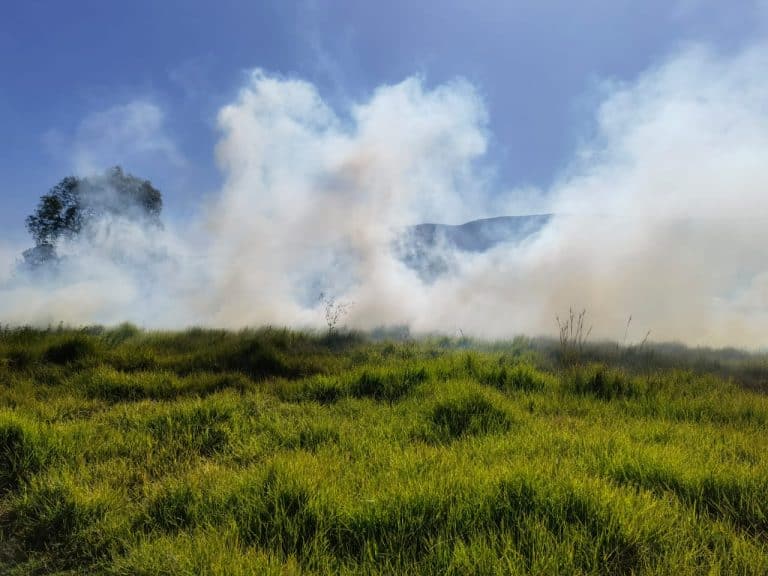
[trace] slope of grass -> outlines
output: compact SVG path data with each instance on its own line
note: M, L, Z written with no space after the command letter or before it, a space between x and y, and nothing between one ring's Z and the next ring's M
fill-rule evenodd
M583 364L561 368L541 342L479 343L436 338L402 342L369 340L356 334L323 336L272 329L235 333L197 329L179 333L147 333L126 324L114 329L0 330L0 574L767 574L768 569L768 401L756 370L762 358L702 350L697 357L712 360L691 365L692 351L679 352L680 362L627 359L611 347L586 350Z

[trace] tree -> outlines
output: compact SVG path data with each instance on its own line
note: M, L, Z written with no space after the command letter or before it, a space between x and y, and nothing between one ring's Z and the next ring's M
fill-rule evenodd
M54 246L62 234L70 235L79 233L82 226L82 220L80 212L80 204L77 191L79 184L78 179L70 176L65 178L41 198L35 213L27 217L26 222L27 229L33 237L37 246Z
M41 198L34 213L27 217L25 226L35 241L35 247L24 252L24 261L28 266L35 268L58 259L56 248L61 239L73 239L80 235L89 225L106 216L118 217L141 221L153 226L161 226L160 215L162 208L162 195L150 182L125 173L118 165L102 175L86 178L66 177Z

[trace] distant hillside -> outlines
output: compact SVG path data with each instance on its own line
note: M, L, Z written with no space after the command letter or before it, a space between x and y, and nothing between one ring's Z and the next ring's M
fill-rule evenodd
M483 252L501 243L517 243L539 231L551 218L550 214L519 216L505 216L471 221L460 225L452 225L429 223L419 224L410 228L396 246L396 251L404 263L419 274L424 280L432 280L448 271L450 266L450 256L460 252Z

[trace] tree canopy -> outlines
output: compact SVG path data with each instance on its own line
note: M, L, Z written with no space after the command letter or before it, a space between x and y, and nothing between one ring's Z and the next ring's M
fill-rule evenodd
M35 242L35 247L23 253L25 263L34 267L57 259L56 247L61 239L73 239L82 233L85 228L103 217L118 217L142 221L154 226L160 226L160 216L162 208L162 195L151 183L124 172L120 166L107 170L104 174L86 178L70 176L63 179L41 198L35 211L26 220L26 227Z

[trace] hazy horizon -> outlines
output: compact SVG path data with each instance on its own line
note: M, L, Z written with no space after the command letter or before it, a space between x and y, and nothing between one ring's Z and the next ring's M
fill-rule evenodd
M324 324L321 292L349 305L343 323L352 329L404 324L419 332L463 333L488 338L557 333L554 318L572 308L589 310L595 338L619 338L630 315L637 335L695 344L757 348L768 345L768 270L761 252L768 237L768 106L768 50L765 2L749 2L721 13L709 2L679 2L658 11L659 27L646 13L633 22L600 3L572 14L574 9L504 8L484 4L478 9L393 7L377 36L366 36L376 11L327 9L322 2L303 2L258 13L259 27L273 19L274 31L248 47L236 8L228 7L211 22L208 37L181 14L177 26L146 27L158 44L157 54L118 48L100 35L113 12L84 6L77 32L94 31L107 52L97 58L77 35L57 56L37 47L25 57L33 76L15 75L0 102L0 117L19 138L0 165L7 177L0 244L0 323L75 324L134 322L153 329L201 325L232 328L266 324L314 328ZM58 249L66 259L56 274L27 274L17 267L19 255L33 243L23 232L24 219L45 192L68 173L90 176L116 164L156 185L165 196L164 227L156 230L117 216L95 222L87 235L62 242ZM536 233L471 252L437 245L443 274L427 282L391 249L403 228L425 222L456 224L499 215L554 214ZM527 23L535 23L513 66L502 51L522 48L506 36ZM54 11L36 15L19 7L16 22L27 26L53 23ZM174 14L141 6L142 23L172 24ZM4 37L18 49L29 44L6 24ZM563 38L554 36L569 15L579 24ZM468 41L464 47L447 43L446 26ZM89 62L88 75L75 66L69 78L54 69ZM549 37L558 62L545 51L547 23L556 27ZM643 40L628 47L616 29ZM423 18L423 37L413 33L416 16ZM126 16L116 36L137 23ZM133 58L153 61L142 73ZM278 57L271 49L293 46Z

